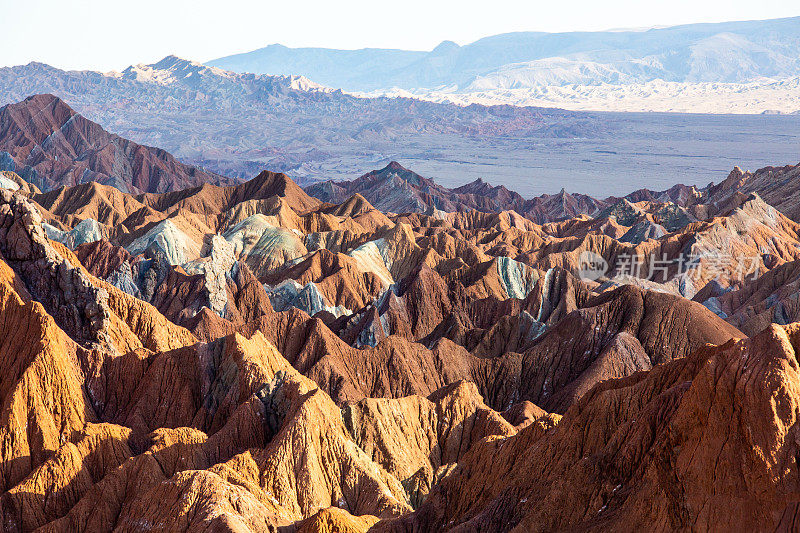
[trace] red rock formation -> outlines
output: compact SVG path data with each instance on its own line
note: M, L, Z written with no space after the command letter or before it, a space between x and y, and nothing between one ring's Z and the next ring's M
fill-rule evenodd
M53 95L36 95L16 104L7 105L0 109L0 151L8 152L14 160L18 171L28 180L45 190L92 181L112 185L126 192L163 192L207 182L230 183L228 179L179 162L165 151L137 144L107 132L74 111L65 103Z
M800 204L797 199L800 182L800 165L790 165L780 168L766 167L753 172L745 172L736 166L725 180L709 188L708 193L708 199L718 204L723 204L736 194L745 194L756 193L771 205L793 220L800 221Z
M103 240L78 246L74 251L81 263L90 273L99 278L104 279L108 277L124 263L129 263L132 259L131 255L123 248L112 245L110 242Z
M351 181L327 182L316 183L306 188L308 193L326 202L341 203L354 194L359 194L381 210L397 213L414 212L476 210L484 212L516 211L539 223L543 223L566 219L582 214L596 214L606 203L584 195L571 195L563 191L556 195L545 195L527 201L518 194L502 186L492 186L480 179L455 189L448 189L412 171L393 161L382 169L373 171Z
M800 261L792 261L776 267L755 280L748 280L739 290L723 291L717 294L711 294L712 286L706 294L699 294L694 298L719 314L747 334L753 335L768 327L770 323L787 324L800 320L800 303L798 291L800 284Z
M732 341L720 347L704 347L686 357L629 378L604 382L569 410L555 427L544 432L533 424L512 437L487 439L472 448L452 473L437 486L419 510L401 519L379 523L375 531L437 530L442 528L537 531L575 529L602 530L634 530L659 524L670 529L699 528L705 530L774 530L783 515L784 527L792 521L784 510L798 499L797 418L800 414L796 352L800 345L797 327L772 327L750 340Z
M94 182L41 194L32 189L0 188L0 510L4 530L218 530L353 531L647 529L656 524L672 529L791 528L797 519L798 486L796 418L800 415L796 353L800 329L770 325L794 317L800 227L755 195L732 195L724 205L706 205L713 217L693 222L701 197L678 190L637 200L615 200L595 219L584 216L542 226L512 211L387 215L356 194L335 205L318 203L282 174L265 173L234 188L209 185L162 194L129 195ZM648 276L579 281L582 253L593 252L611 261L627 253L678 255L715 249L763 257L756 280L736 280L731 271L697 277L695 302L679 296L687 279L672 267L664 281ZM472 202L515 201L512 193L476 183L459 190ZM676 229L662 236L649 231L663 223ZM433 202L442 191L421 180Z

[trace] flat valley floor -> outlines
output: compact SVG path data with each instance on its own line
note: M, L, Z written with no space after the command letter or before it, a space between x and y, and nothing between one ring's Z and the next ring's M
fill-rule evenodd
M528 198L542 194L554 194L564 187L570 192L579 192L596 197L627 194L636 189L664 190L678 183L702 186L723 180L735 166L751 170L778 163L795 164L800 161L800 115L731 115L644 113L585 113L586 121L598 127L581 127L577 136L570 136L570 123L548 129L549 134L526 138L486 137L477 138L439 135L420 135L393 146L375 147L375 161L368 161L368 154L353 154L343 151L333 159L316 163L312 174L338 179L352 179L365 168L377 168L391 160L396 160L447 187L457 187L480 177L494 185L504 185Z

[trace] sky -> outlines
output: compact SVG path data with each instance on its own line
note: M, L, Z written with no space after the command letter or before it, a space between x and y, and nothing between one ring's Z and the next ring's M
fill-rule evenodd
M170 53L200 62L277 43L293 47L307 46L350 49L373 47L429 50L445 39L465 45L485 36L514 31L594 31L622 28L640 28L700 22L715 22L800 16L800 3L796 0L578 0L567 1L513 0L407 0L388 2L377 0L258 0L137 0L129 3L115 0L0 0L4 23L0 35L0 67L37 61L68 69L121 70L130 64L155 62Z

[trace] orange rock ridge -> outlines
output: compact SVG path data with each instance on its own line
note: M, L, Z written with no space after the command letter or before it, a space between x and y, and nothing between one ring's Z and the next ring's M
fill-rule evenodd
M800 226L746 187L761 181L747 176L716 191L743 191L726 197L724 210L700 203L707 192L674 191L668 202L641 191L589 215L541 225L510 210L409 213L381 212L357 192L336 203L322 203L282 175L265 172L249 182L231 187L203 186L162 194L131 195L94 183L41 193L34 188L0 189L0 522L7 531L197 531L511 531L677 529L766 531L797 524L800 393L800 326L773 324L796 319L795 288ZM623 254L676 256L717 249L762 257L755 279L739 280L729 268L715 275L668 270L666 277L580 279L580 254L589 250L612 262ZM512 193L476 184L458 190L456 201L477 206L516 201ZM571 210L586 211L588 199L568 199ZM553 207L542 199L532 204L539 216Z

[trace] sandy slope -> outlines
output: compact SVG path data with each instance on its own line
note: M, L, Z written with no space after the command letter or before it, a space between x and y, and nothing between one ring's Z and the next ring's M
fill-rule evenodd
M558 107L570 110L597 111L620 111L637 112L642 111L665 112L730 114L756 114L768 112L793 113L800 111L800 76L776 81L767 80L744 83L697 83L667 82L659 80L643 83L614 85L610 84L588 85L548 86L525 88L478 90L465 92L433 91L404 91L397 89L379 92L383 95L400 96L412 96L438 102L451 102L466 105L476 103L488 105L493 104L508 104L524 106ZM368 93L373 97L379 93Z

